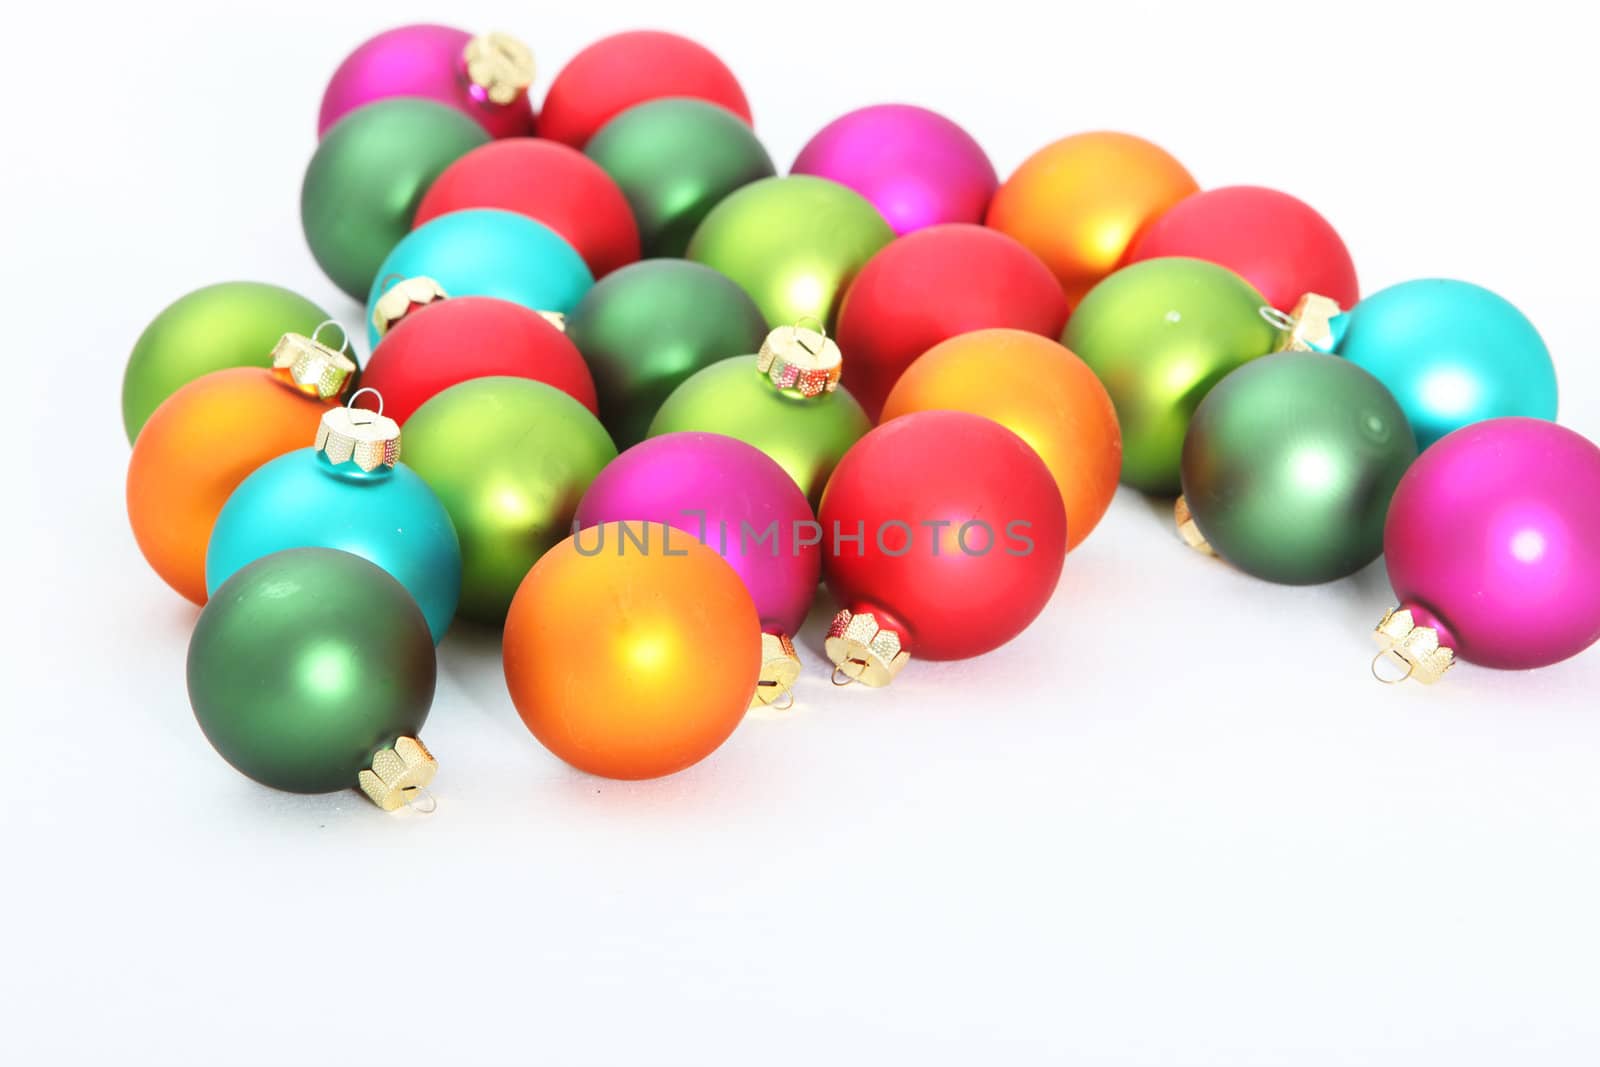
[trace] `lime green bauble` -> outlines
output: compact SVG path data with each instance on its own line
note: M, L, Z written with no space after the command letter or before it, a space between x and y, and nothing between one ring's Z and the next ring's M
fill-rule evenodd
M644 438L652 418L673 389L697 371L720 360L758 350L767 332L762 314L739 286L709 267L679 259L649 259L620 269L595 283L567 320L567 334L586 359L595 381L601 420L620 449L630 447Z
M790 325L810 318L832 329L836 312L850 282L869 258L893 239L893 231L871 203L853 191L828 180L806 175L759 180L731 194L708 213L688 244L687 257L717 269L743 287L760 308L770 326Z
M651 437L678 431L710 432L738 438L766 453L792 477L816 509L828 479L843 454L872 427L860 404L843 387L808 398L782 393L757 368L757 356L747 355L724 360L696 373L676 389L660 409L648 430Z
M599 471L618 454L598 420L579 402L553 386L524 378L482 377L451 386L422 404L403 425L404 461L431 487L449 513L460 541L463 570L459 615L499 626L523 577L549 548L568 537L579 500Z
M286 331L310 335L330 317L326 311L290 290L260 282L226 282L195 290L168 306L145 328L132 349L123 380L122 405L125 428L130 444L154 410L177 389L212 371L243 366L271 367L271 350ZM330 331L336 343L340 334Z
M301 192L301 222L308 244L319 266L338 287L357 300L365 300L376 272L389 252L411 229L418 204L436 177L454 161L490 138L476 121L455 108L421 98L397 97L365 105L344 116L323 136L306 169Z
M714 103L687 97L668 97L632 106L609 121L585 144L584 151L618 183L634 212L645 257L682 257L695 229L715 205L738 188L775 174L773 162L747 122Z
M1207 392L1231 370L1273 350L1280 334L1261 314L1266 299L1236 273L1208 262L1184 258L1158 258L1123 268L1097 284L1071 314L1061 342L1086 362L1105 385L1118 413L1123 441L1122 483L1153 494L1178 493L1180 458L1189 419Z

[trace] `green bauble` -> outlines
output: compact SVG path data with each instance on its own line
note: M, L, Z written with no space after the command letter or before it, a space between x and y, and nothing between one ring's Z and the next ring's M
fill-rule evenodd
M241 569L218 588L199 617L189 647L187 670L189 696L196 717L209 742L233 767L266 786L299 793L323 793L357 786L359 772L368 768L376 752L420 731L433 700L437 663L426 619L408 592L381 568L353 554L322 548L298 548L271 554Z
M783 468L806 494L815 511L830 474L844 453L872 427L858 402L843 387L808 398L781 393L757 367L757 356L745 355L721 361L694 374L671 394L649 426L649 436L681 431L711 432L737 438L763 451Z
M807 176L762 179L738 190L714 207L691 238L686 257L717 269L744 288L772 326L791 325L809 317L832 329L837 309L850 282L869 258L893 239L893 231L871 203L850 189L825 179Z
M639 227L645 257L682 257L695 229L716 204L740 187L775 175L774 163L748 124L723 107L698 99L680 97L652 100L627 109L605 124L583 148L618 184L628 200Z
M616 448L597 419L579 401L543 382L511 377L481 377L453 386L428 399L403 425L405 462L428 483L448 511L459 536L464 572L458 613L480 622L499 626L523 577L547 550L568 536L579 499L602 468L617 456Z
M147 326L134 345L125 372L122 393L123 420L130 444L154 410L176 390L211 371L243 366L271 367L271 350L286 331L310 335L331 316L321 308L290 290L266 283L241 281L216 284L190 292L167 307Z
M595 381L601 420L619 448L631 447L645 437L652 417L673 390L691 375L716 361L757 350L768 332L760 311L741 288L711 268L678 259L655 259L632 264L612 273L594 284L567 321L567 334L586 359Z
M1343 358L1315 353L1286 352L1250 363L1226 376L1202 401L1191 422L1182 455L1182 486L1186 503L1201 533L1219 556L1253 576L1285 584L1312 584L1348 576L1374 560L1382 551L1385 517L1396 485L1418 453L1415 439L1402 409L1380 380Z
M1086 362L1106 386L1119 416L1123 445L1122 482L1145 492L1168 495L1178 493L1180 456L1189 419L1207 392L1231 370L1274 349L1279 334L1259 313L1268 302L1238 274L1213 264L1188 258L1158 258L1123 268L1097 284L1071 314L1061 342Z
M309 247L319 266L340 289L359 301L365 301L377 271L393 247L410 231L418 205L435 178L454 161L490 138L476 121L455 108L421 98L396 97L365 105L344 116L323 136L306 169L301 192L301 222Z

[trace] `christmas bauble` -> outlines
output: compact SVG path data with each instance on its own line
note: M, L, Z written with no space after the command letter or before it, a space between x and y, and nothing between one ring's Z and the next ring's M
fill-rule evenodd
M1395 487L1418 453L1406 418L1388 390L1368 373L1336 357L1316 353L1286 352L1250 362L1229 374L1207 394L1192 418L1182 452L1182 487L1187 508L1204 539L1221 558L1253 576L1285 584L1312 584L1346 577L1372 562L1381 553L1384 521Z
M790 172L833 180L859 193L873 205L898 236L941 223L981 223L999 178L980 145L960 126L936 112L910 105L884 104L854 110L828 124L802 148Z
M1151 494L1174 494L1179 491L1181 450L1189 419L1207 391L1233 369L1274 349L1279 333L1259 314L1265 298L1228 269L1195 259L1171 258L1145 261L1120 270L1093 289L1069 320L1061 342L1085 361L1106 385L1118 413L1123 443L1122 482Z
M404 423L407 462L433 490L449 512L459 538L464 566L459 614L476 621L500 625L516 588L531 566L552 546L568 535L579 499L600 470L616 456L616 449L597 420L576 400L550 385L518 377L487 377L452 386L427 401Z
M1150 223L1131 247L1126 262L1177 256L1202 259L1231 269L1257 288L1272 306L1288 313L1305 293L1321 293L1348 308L1360 297L1355 268L1344 242L1326 219L1302 201L1283 192L1256 186L1232 186L1203 191L1187 197Z
M772 160L746 121L721 106L692 98L678 97L648 101L626 109L607 122L586 144L584 150L621 188L637 221L645 257L681 257L693 233L710 209L738 188L776 174Z
M1487 289L1460 280L1428 279L1402 283L1373 294L1329 322L1330 342L1314 346L1333 351L1373 374L1389 388L1405 411L1423 450L1453 430L1490 418L1517 416L1554 420L1557 413L1557 383L1550 353L1535 327L1515 306Z
M555 755L584 772L616 779L650 779L685 769L712 753L740 723L756 686L761 640L756 610L738 575L712 550L682 531L650 523L607 523L559 543L527 574L507 616L503 647L504 668L513 703L534 736Z
M1020 437L991 420L963 411L923 411L895 419L872 430L845 455L829 482L818 516L824 531L824 573L829 590L844 608L831 625L826 649L841 673L871 685L887 684L911 654L930 659L961 659L985 653L1013 639L1040 613L1056 587L1066 550L1066 520L1061 497L1046 465Z
M895 240L871 258L850 285L839 313L838 342L849 361L848 387L871 417L877 418L887 395L906 368L936 344L964 333L992 327L1010 327L1058 338L1069 312L1059 285L1041 261L1013 238L978 225L938 225Z
M207 373L231 367L270 367L272 347L285 332L310 336L320 324L332 318L323 309L288 289L261 282L228 282L208 286L186 294L163 310L142 332L129 357L122 388L123 417L129 442L133 442L151 413L177 389Z
M759 356L749 355L724 360L701 370L681 384L663 404L648 428L651 437L678 431L701 431L734 437L760 449L785 469L815 507L836 464L848 449L872 426L858 403L842 388L809 397L791 395L778 389L758 367Z
M266 786L296 793L322 793L368 785L367 776L416 740L430 709L436 682L436 660L426 621L406 590L378 566L346 552L314 547L285 550L259 559L235 573L200 614L188 649L188 691L194 714L209 743L235 769Z
M438 301L405 316L387 332L370 357L361 383L381 397L385 414L403 424L419 406L448 387L479 377L498 376L520 377L545 382L570 395L592 412L597 410L594 383L579 351L561 330L523 305L490 297L463 296ZM370 393L359 402L374 408Z
M426 99L396 98L371 103L344 116L321 140L308 165L302 185L300 207L303 232L319 266L338 287L357 300L364 298L384 257L411 228L418 206L431 183L454 161L490 139L480 126L456 109Z
M1529 670L1575 656L1600 638L1600 447L1573 431L1544 420L1508 417L1486 420L1449 434L1424 452L1400 482L1389 509L1384 534L1385 561L1399 605L1379 626L1378 640L1415 678L1434 682L1455 657L1493 668Z
M1035 252L1056 275L1074 309L1095 284L1118 267L1131 243L1146 225L1199 188L1192 177L1178 161L1154 144L1129 134L1095 131L1068 137L1037 151L995 192L987 216L987 224L1011 235Z
M399 461L401 441L398 425L390 418L362 410L337 408L324 413L313 446L290 452L259 467L232 493L215 521L206 557L206 582L209 595L240 569L265 556L288 548L321 547L350 552L376 564L403 585L422 611L435 644L442 639L455 613L460 594L462 565L458 541L448 513L422 479Z
M321 137L346 114L371 102L398 97L421 97L449 106L469 116L494 137L532 135L536 123L526 92L533 79L533 58L526 45L504 33L495 32L477 36L445 26L421 24L399 27L380 33L356 48L337 68L324 92L318 126Z
M701 99L722 106L749 124L752 115L744 93L734 75L712 52L685 37L658 31L634 31L610 35L592 44L572 58L554 79L542 105L541 135L582 149L590 138L613 117L636 104L663 98L684 97Z
M761 310L770 326L789 325L808 318L831 328L843 293L861 267L893 238L893 232L872 205L852 191L828 180L805 176L765 179L742 187L712 209L690 240L686 257L715 268L743 287Z
M756 351L768 331L760 311L742 289L717 271L685 260L657 259L633 264L601 280L588 292L567 321L567 333L593 372L601 420L620 447L628 447L645 438L652 418L675 388L697 371L726 358Z
M449 297L490 296L519 303L535 311L570 313L594 280L579 253L548 226L519 214L493 209L471 209L440 216L410 232L386 257L372 281L367 302L369 344L375 346L381 336L373 318L379 299L397 279L425 277L435 281Z
M1066 505L1068 549L1082 542L1102 518L1116 490L1121 464L1121 438L1115 411L1104 386L1080 359L1052 339L1015 329L989 329L963 334L936 345L909 367L889 396L882 415L884 422L919 411L958 410L988 417L1016 433L1044 460Z
M324 412L345 387L355 364L301 336L288 334L277 345L274 370L251 367L214 371L180 388L153 413L136 440L128 466L126 500L132 532L146 560L166 583L197 605L206 603L205 562L207 547L218 513L238 485L261 465L314 439Z
M626 197L609 175L588 157L567 145L545 139L515 138L490 143L466 153L445 169L428 189L415 215L418 226L449 212L473 208L495 208L515 212L542 222L564 238L582 257L596 279L640 257L639 233Z

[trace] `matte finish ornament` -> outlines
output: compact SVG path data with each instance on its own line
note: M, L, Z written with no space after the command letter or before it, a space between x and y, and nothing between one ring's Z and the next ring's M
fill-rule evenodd
M1343 578L1370 564L1382 551L1384 522L1395 487L1418 453L1406 417L1386 388L1368 373L1336 357L1315 353L1285 352L1248 363L1225 377L1202 401L1191 422L1183 449L1181 488L1191 517L1215 554L1254 577L1285 584L1312 584Z
M674 97L640 103L614 116L587 143L584 150L620 187L637 221L644 257L683 257L693 231L716 204L741 187L776 174L773 162L747 122L721 106L694 98Z
M512 301L536 311L570 313L594 280L579 253L550 227L519 214L493 209L470 209L438 217L410 232L386 257L372 281L367 301L368 340L375 347L379 339L372 317L378 301L394 278L429 277L451 297L488 296Z
M422 196L451 163L490 139L480 126L454 108L425 99L397 98L371 103L348 114L326 133L312 156L302 182L300 206L302 229L314 258L325 274L342 290L357 300L364 298L383 259L410 230Z
M1174 494L1179 491L1181 450L1191 415L1209 390L1236 367L1274 350L1278 331L1259 314L1266 300L1230 270L1195 259L1168 258L1145 261L1120 270L1093 289L1069 320L1061 342L1086 362L1105 384L1117 411L1123 436L1122 482L1150 494Z
M567 321L567 337L578 348L593 374L601 420L620 448L628 448L645 438L653 417L673 391L693 374L721 360L757 351L768 330L757 306L740 287L713 269L684 260L662 259L635 263L599 281L584 297Z
M873 206L853 191L827 180L806 176L767 179L742 187L711 210L689 243L687 257L720 271L745 289L772 327L790 325L809 317L832 329L845 290L866 262L893 239L893 232Z
M407 591L378 566L349 553L323 548L299 548L272 554L237 571L200 615L187 654L188 693L197 722L216 751L240 772L271 788L300 793L321 793L354 787L379 752L422 730L435 692L436 660L425 619Z
M880 212L898 236L941 223L981 223L999 181L995 169L976 140L957 124L932 110L905 104L884 104L857 109L829 123L802 148L791 169L791 174L806 174L835 181L861 194Z

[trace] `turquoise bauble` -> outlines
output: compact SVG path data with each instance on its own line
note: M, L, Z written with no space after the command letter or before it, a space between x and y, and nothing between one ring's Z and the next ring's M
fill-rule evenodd
M592 274L576 250L548 226L520 214L494 209L471 209L451 213L429 220L402 239L385 259L372 280L367 303L368 341L375 346L379 336L371 318L378 299L395 279L425 276L435 280L448 296L491 296L517 303L536 311L570 313L593 282Z
M212 532L206 559L207 595L211 595L238 570L265 556L288 548L313 547L337 549L363 558L385 570L407 590L419 605L435 644L441 640L456 612L462 584L462 560L457 535L448 512L427 484L408 467L397 462L399 435L395 430L392 442L383 442L372 459L369 453L341 454L336 444L295 450L264 464L239 485L221 510ZM337 409L324 420L372 417Z
M1505 416L1524 416L1554 421L1557 413L1557 383L1550 353L1535 327L1515 306L1491 291L1470 283L1439 278L1405 282L1374 293L1331 321L1332 350L1369 372L1390 390L1408 418L1422 450L1450 432L1478 421Z

